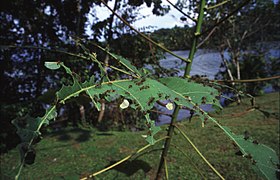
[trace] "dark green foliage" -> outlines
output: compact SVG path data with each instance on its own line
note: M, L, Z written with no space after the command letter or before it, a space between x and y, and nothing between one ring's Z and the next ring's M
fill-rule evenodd
M171 29L161 29L154 31L151 35L151 37L162 43L165 47L171 50L183 50L190 49L191 45L191 38L193 29L187 26L183 27L175 27Z
M279 75L276 69L275 69L279 63L280 62L279 58L271 57L267 57L265 53L260 51L256 51L258 52L249 53L251 52L242 54L240 62L240 66L241 78L244 79L254 79L271 77ZM272 86L276 91L279 87L279 83L278 85L279 80L275 80L258 82L253 82L244 84L240 84L238 85L238 89L244 92L248 93L252 95L260 95L264 93L264 88L268 86ZM224 79L229 79L229 77L225 70L224 72L220 72L217 76L221 75ZM233 74L236 74L236 70L235 66L231 63L230 69Z
M23 103L28 102L32 108L38 104L30 104L36 101L40 106L52 103L52 99L43 95L44 91L57 90L63 83L68 84L70 79L61 77L61 72L57 71L52 71L44 69L44 60L68 62L66 64L72 66L72 70L84 79L89 79L93 74L97 74L101 71L97 66L77 58L71 58L67 55L60 52L65 51L78 53L81 52L81 48L76 46L74 38L89 38L85 28L88 27L93 33L91 42L101 44L99 38L103 37L107 40L108 31L112 31L112 35L114 38L122 35L125 28L122 22L114 20L113 25L110 30L110 16L103 21L99 20L94 10L90 16L89 13L90 9L101 5L101 1L63 1L59 2L45 1L36 1L28 2L21 0L10 1L3 0L0 6L1 11L0 16L1 26L0 37L1 41L0 54L0 78L1 86L0 93L1 103L9 105L15 103ZM161 5L161 1L137 1L129 5L125 3L121 6L117 7L119 13L132 23L139 16L137 13L139 4L145 4L149 6L156 4L153 8L155 12L164 13L167 7ZM5 116L3 124L10 124L10 121L16 117ZM2 45L8 46L10 45L21 46L21 48L11 48L3 47ZM98 58L103 59L103 54L97 50ZM88 23L88 17L92 16L93 22ZM120 51L120 47L113 50ZM68 111L75 111L73 108ZM24 113L18 117L24 116Z
M269 75L271 71L272 70L268 69L268 64L271 64L270 60L265 58L265 54L259 52L259 53L246 54L242 57L242 61L240 63L240 69L242 77L242 79L253 79L269 77ZM246 92L252 95L258 95L263 93L263 91L264 87L269 84L266 82L252 82L254 83L249 83L244 85L244 92Z
M12 123L16 126L17 130L17 134L20 136L21 140L21 142L30 143L31 143L37 138L41 135L40 130L41 129L43 125L48 125L50 120L52 120L56 118L57 114L56 110L53 106L53 108L49 108L46 112L46 113L43 117L39 117L35 118L28 116L28 115L23 118L18 118L14 120L13 121Z

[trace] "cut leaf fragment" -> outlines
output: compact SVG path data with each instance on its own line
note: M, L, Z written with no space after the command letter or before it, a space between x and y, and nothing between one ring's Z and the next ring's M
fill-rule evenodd
M170 102L166 104L166 108L169 110L173 110L174 108L173 103Z
M126 99L125 98L121 104L120 105L121 110L122 109L127 109L125 108L129 107L129 101Z
M59 63L60 62L45 62L45 64L44 64L46 68L53 70L59 69L61 67Z

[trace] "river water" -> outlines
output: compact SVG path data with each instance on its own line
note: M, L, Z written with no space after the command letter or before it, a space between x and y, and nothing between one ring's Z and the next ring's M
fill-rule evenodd
M192 64L192 68L190 73L191 77L193 75L205 75L210 79L214 79L214 76L218 73L220 69L220 65L222 61L221 57L218 51L208 50L199 49L196 53ZM185 65L185 63L179 59L169 54L165 54L165 59L160 60L160 65L165 68L170 69L175 69L179 71L178 76L183 76ZM182 57L188 57L189 51L174 51L174 53ZM228 58L228 54L225 53L226 58Z
M222 60L219 52L214 50L199 49L196 53L193 61L191 70L190 74L191 76L196 75L205 75L209 79L214 79L216 74L221 70L225 70L220 67ZM178 71L177 76L183 76L185 67L185 63L179 59L169 54L165 54L165 59L160 60L160 66L167 69L173 69ZM155 124L160 125L170 123L171 119L169 116L163 115L158 115L158 120ZM178 117L178 121L189 119L191 113L187 110L180 110ZM280 49L270 49L266 54L267 57L275 57L280 59ZM186 50L187 51L174 51L174 53L182 57L187 58L190 51ZM163 107L157 106L158 110L172 115L172 112ZM204 105L200 107L207 111L211 111L211 105ZM229 54L225 51L224 55L226 59L229 59Z

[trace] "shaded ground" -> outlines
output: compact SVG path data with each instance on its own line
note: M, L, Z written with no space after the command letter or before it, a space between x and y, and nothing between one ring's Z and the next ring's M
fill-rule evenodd
M100 132L94 129L75 129L69 129L44 135L44 138L36 147L37 156L34 164L23 169L22 179L76 179L100 170L129 155L147 144L141 136L147 132ZM257 104L260 110L256 110L243 114L250 106L250 100L245 100L243 104L239 106L233 104L223 110L222 115L212 114L219 120L221 124L226 125L231 128L234 133L239 134L243 134L246 130L251 137L271 147L279 153L279 93L274 93L263 96L257 98ZM227 179L259 179L250 166L250 162L245 158L234 154L238 151L233 146L231 142L222 131L209 122L203 129L201 126L201 122L198 118L194 118L190 123L186 121L178 124L183 129L205 156L222 175ZM173 146L171 149L167 160L170 179L202 179L202 175L208 179L219 179L199 157L188 143L187 143L177 131L172 141ZM109 171L97 176L100 179L153 179L157 170L162 143L159 143L149 149L150 152L133 158ZM12 179L18 164L18 153L15 149L1 156L1 179ZM176 146L183 150L188 155L188 159L180 153L174 146ZM162 126L162 132L156 137L165 136L165 130L167 126Z

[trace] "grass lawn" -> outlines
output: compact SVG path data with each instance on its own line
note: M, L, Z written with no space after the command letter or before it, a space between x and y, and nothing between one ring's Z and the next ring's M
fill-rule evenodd
M68 128L64 130L44 135L44 139L40 143L36 145L36 151L37 155L35 163L27 166L23 169L21 179L77 179L98 171L129 155L147 144L141 136L147 132L119 132L113 131L101 132L94 129L72 129ZM250 166L250 160L234 154L239 150L234 148L231 141L220 129L210 122L202 129L200 118L193 118L191 122L186 121L178 124L216 169L227 179L260 179ZM233 132L237 134L242 134L247 130L251 137L268 146L275 150L279 157L279 93L273 93L262 96L256 98L257 104L263 112L256 110L242 114L246 109L250 108L250 103L249 99L244 99L243 105L232 104L223 110L221 114L213 114L214 117L218 119L221 124L230 127ZM169 179L203 179L203 177L210 179L219 179L196 153L187 141L185 141L177 130L172 140L172 145L167 159ZM159 161L161 149L164 141L161 141L150 148L113 169L96 176L96 179L154 179L157 169ZM5 154L1 155L1 180L13 179L19 160L19 152L15 149ZM168 127L165 125L157 136L158 139L166 134L165 129ZM187 154L186 158L177 148L179 148Z

